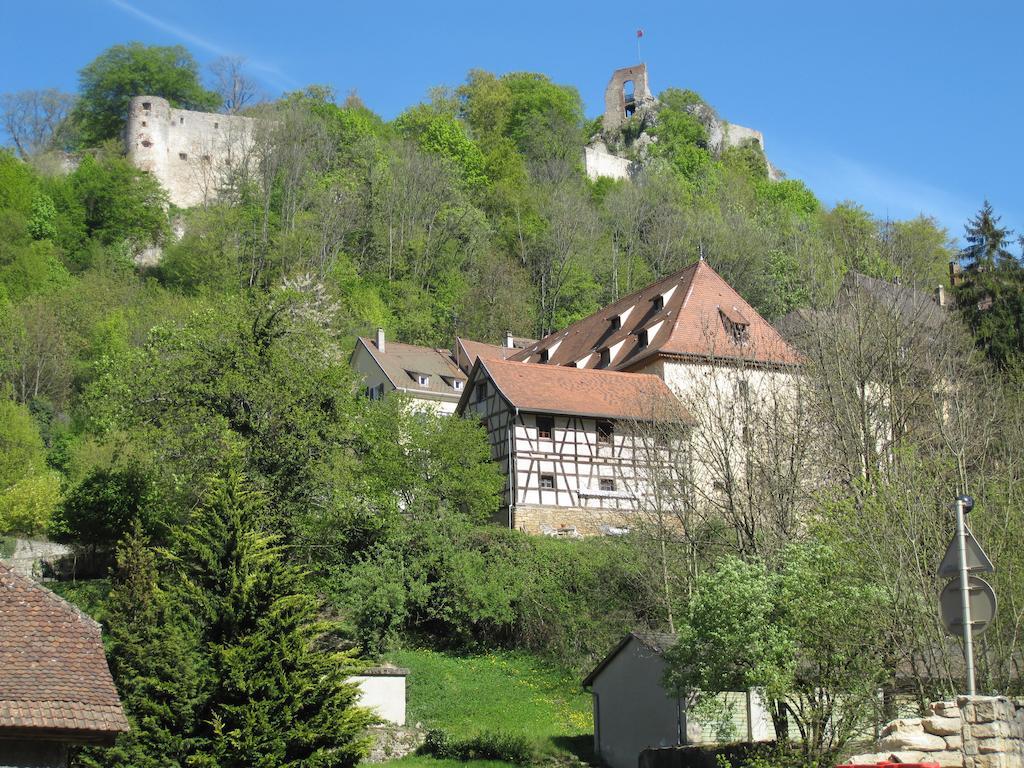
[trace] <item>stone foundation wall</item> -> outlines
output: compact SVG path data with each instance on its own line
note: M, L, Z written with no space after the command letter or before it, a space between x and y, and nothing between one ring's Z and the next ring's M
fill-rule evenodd
M898 719L886 725L876 746L878 752L854 756L845 762L851 764L874 764L882 761L935 763L944 767L969 768L1019 768L1024 765L1024 700L1013 700L1003 697L961 696L954 702L936 702L931 705L931 713L928 717Z
M625 513L607 509L589 509L578 507L565 507L517 505L513 514L512 527L530 534L545 535L574 538L609 535L609 528L620 528L628 525ZM575 528L575 536L571 530Z

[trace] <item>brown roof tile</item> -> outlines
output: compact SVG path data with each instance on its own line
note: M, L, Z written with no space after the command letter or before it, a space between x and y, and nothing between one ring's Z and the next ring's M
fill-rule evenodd
M549 335L510 359L543 363L542 352L547 351L549 364L564 365L573 362L585 368L606 367L615 370L633 369L653 355L726 358L770 365L795 365L801 362L800 356L773 327L703 260L621 299L561 331ZM746 326L743 343L737 343L722 318ZM608 363L601 363L601 353L608 350ZM641 336L644 330L648 337L645 345Z
M98 624L46 588L0 564L0 735L5 731L44 730L55 736L64 735L70 739L107 740L129 728L107 665Z
M357 341L357 351L360 344L369 354L396 388L413 392L423 392L446 396L450 399L457 399L462 389L456 389L451 382L455 380L465 381L466 376L456 365L450 352L446 350L388 341L384 345L385 352L381 352L373 339L360 337ZM427 386L420 385L414 375L420 373L425 374L430 378Z
M651 375L494 360L479 360L471 377L471 382L458 408L462 411L472 395L470 389L486 375L511 405L523 411L623 419L657 420L689 417L666 384L658 377Z

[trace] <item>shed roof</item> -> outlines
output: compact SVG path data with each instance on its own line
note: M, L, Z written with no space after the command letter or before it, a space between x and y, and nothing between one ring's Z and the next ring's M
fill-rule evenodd
M635 639L656 655L661 656L676 643L677 636L671 633L640 631L635 630L624 636L617 644L595 667L582 682L583 687L590 687L599 675L616 656L628 645L631 640Z
M47 589L0 563L0 734L13 733L78 741L108 742L129 728L105 658L99 624Z
M483 377L489 378L509 403L522 411L644 421L657 421L672 418L691 419L664 381L654 375L493 360L478 360L470 377L470 383L459 405L460 412L472 396L471 392Z
M575 363L580 367L628 370L655 355L700 358L726 358L759 364L792 366L802 362L799 353L705 261L699 261L617 301L561 331L550 334L511 359L560 365ZM745 327L744 339L739 343L725 324L722 317ZM608 361L602 361L602 353L607 349Z
M439 396L443 399L457 400L462 391L452 385L453 380L466 381L466 376L458 367L447 350L389 341L385 343L383 353L372 339L359 337L354 355L361 344L395 388L416 393ZM428 375L428 385L419 384L416 374Z

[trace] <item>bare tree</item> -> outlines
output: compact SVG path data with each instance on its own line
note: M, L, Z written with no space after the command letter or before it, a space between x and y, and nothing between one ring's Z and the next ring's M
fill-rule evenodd
M260 99L259 84L244 71L245 59L237 56L222 56L210 63L210 70L215 80L213 90L222 97L222 110L228 114L238 114L244 107L257 103Z
M53 89L4 94L0 99L0 116L3 128L10 138L22 158L26 160L40 152L51 147L64 128L75 97Z

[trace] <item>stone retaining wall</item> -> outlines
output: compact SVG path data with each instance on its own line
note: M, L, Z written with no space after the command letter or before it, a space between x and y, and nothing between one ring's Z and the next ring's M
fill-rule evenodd
M1014 700L1003 697L961 696L954 702L938 702L931 704L931 714L923 718L905 718L892 721L882 729L876 752L856 756L845 762L855 764L872 764L883 761L904 762L932 762L944 767L969 768L1019 768L1024 765L1024 700Z

